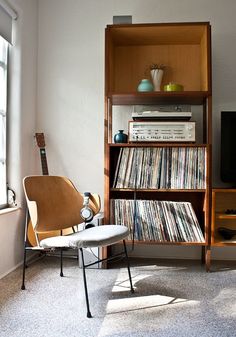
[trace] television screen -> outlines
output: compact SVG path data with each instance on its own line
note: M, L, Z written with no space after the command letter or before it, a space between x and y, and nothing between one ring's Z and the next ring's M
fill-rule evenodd
M221 178L223 182L229 183L236 184L236 111L222 111L221 114Z

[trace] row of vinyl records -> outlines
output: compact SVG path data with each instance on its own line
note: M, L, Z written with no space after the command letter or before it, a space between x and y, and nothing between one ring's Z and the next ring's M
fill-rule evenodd
M111 199L110 207L111 215L111 223L124 225L128 227L130 231L129 239L133 239L133 232L135 240L144 241L171 242L204 242L204 236L193 208L190 202L159 201L157 200L137 200L115 199Z
M206 147L141 147L137 148L131 147L125 147L120 149L113 182L113 188L126 188L149 189L204 189L206 186Z

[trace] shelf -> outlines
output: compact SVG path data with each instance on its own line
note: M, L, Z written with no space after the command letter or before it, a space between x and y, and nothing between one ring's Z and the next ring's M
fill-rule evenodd
M236 191L236 189L232 188L213 188L212 191L214 193L222 193L220 194L229 193L235 193Z
M207 244L204 242L167 242L149 241L140 241L136 240L135 239L134 244L141 245L174 245L184 246L193 245L200 246L204 246ZM132 244L132 240L127 240L126 243L128 244Z
M172 192L186 193L197 192L204 193L207 191L204 189L139 189L121 188L111 188L110 191L121 192L146 192L148 193L159 192L157 193L162 192L162 193L167 192L174 193Z
M121 93L108 93L108 97L111 101L111 104L116 105L139 105L160 104L185 104L198 105L202 105L206 99L211 93L207 91L192 91L172 92L168 92L162 91L160 92L143 92Z
M206 144L187 143L186 142L184 143L177 142L179 143L163 142L154 142L150 143L148 142L142 143L144 142L141 142L137 143L108 143L107 145L112 148L129 147L195 147L193 148L200 147L206 147L207 149L208 145Z
M230 214L220 213L216 213L216 219L229 220L236 220L236 214Z
M236 246L236 235L229 240L225 240L225 239L218 231L218 227L224 227L232 229L236 229L235 227L236 223L236 214L227 214L224 212L228 209L235 209L236 199L236 189L230 188L214 188L212 191L212 223L211 232L212 230L211 239L211 245L219 247L230 246Z
M128 24L123 24L107 25L107 29L113 41L113 44L119 46L125 45L129 46L132 45L136 46L141 45L153 45L160 44L158 45L175 44L185 44L189 45L196 44L200 44L205 33L205 28L209 26L209 22L186 22L182 23L178 22L168 22L166 23L150 23Z
M236 244L236 239L234 240L230 240L218 239L220 240L215 239L211 244L213 246L223 247L224 246L235 246Z

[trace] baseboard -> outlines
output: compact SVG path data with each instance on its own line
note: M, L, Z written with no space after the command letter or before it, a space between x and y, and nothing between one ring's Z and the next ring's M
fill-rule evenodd
M7 275L15 270L22 265L23 262L19 262L19 263L7 271L0 275L0 279L1 279Z

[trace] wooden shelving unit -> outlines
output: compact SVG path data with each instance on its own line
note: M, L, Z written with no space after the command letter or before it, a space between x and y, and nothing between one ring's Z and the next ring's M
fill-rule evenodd
M220 188L212 190L212 217L211 240L211 245L220 247L229 246L236 246L236 235L229 240L226 240L218 231L219 228L222 227L230 229L236 231L236 214L226 214L227 210L232 210L236 209L236 189L229 189Z
M165 242L164 244L191 245L201 246L205 248L204 255L207 271L210 267L210 234L211 202L211 139L212 135L211 114L212 105L211 90L211 28L208 22L201 23L176 23L154 24L108 25L106 29L105 60L105 118L104 122L105 158L105 193L104 208L105 212L104 223L110 223L110 199L133 199L135 194L136 199L155 200L167 200L191 202L204 235L204 242ZM201 147L206 149L206 186L202 189L135 189L113 188L113 181L119 152L122 147L138 148L143 147L174 147ZM153 105L160 104L176 104L197 105L201 106L202 120L202 137L201 142L192 144L180 143L138 143L114 144L113 140L114 132L114 119L113 112L115 105L121 109L126 106ZM142 78L151 78L147 70L152 63L165 64L165 69L160 92L137 92L137 87ZM163 86L170 82L180 83L185 87L183 92L163 92ZM163 244L157 241L142 242L138 244Z

